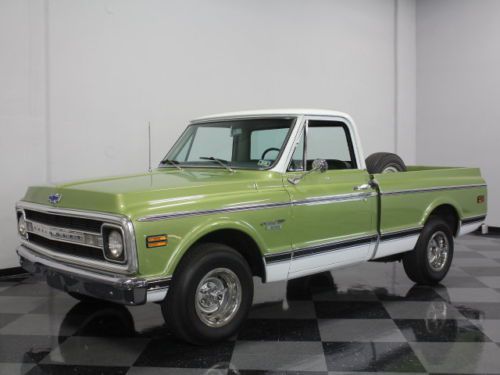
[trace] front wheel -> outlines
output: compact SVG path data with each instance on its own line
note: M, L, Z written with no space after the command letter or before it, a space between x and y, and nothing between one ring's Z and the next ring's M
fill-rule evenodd
M454 246L453 234L447 223L439 217L431 217L424 227L421 233L414 250L407 253L403 259L403 266L408 277L413 281L419 284L428 285L433 285L437 284L445 277L449 270L453 258Z
M166 298L162 305L162 311L168 327L177 337L191 343L200 345L223 340L235 334L245 319L250 309L253 298L253 283L251 271L245 259L235 250L225 245L212 243L198 245L188 253L179 265Z

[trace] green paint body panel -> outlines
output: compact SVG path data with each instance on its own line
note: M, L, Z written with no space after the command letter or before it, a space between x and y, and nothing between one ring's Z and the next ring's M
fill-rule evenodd
M283 174L270 171L237 170L234 174L216 167L212 168L186 168L181 171L174 168L162 168L146 174L83 181L53 186L37 186L29 188L23 201L48 205L47 198L49 194L60 193L63 197L58 207L118 214L128 217L133 223L136 235L139 269L137 274L147 277L171 276L182 257L197 240L209 233L223 229L234 229L245 233L253 239L263 255L284 252L340 239L377 233L377 197L375 193L363 200L339 202L311 205L294 205L286 203L317 197L352 193L354 187L369 182L368 172L361 170L341 170L307 175L297 186L286 181L293 173ZM485 184L477 168L419 167L411 166L407 172L375 175L381 189L381 233L422 226L434 208L444 204L453 206L461 219L486 214L486 203L478 204L477 195L486 195L486 187L449 190L441 190L400 194L383 194L389 192L440 187ZM274 207L231 212L203 213L207 210L216 210L242 205L259 205L274 203L285 203ZM146 245L146 236L168 234L168 246L149 249ZM154 221L139 221L143 217L193 211L201 214ZM272 229L262 224L283 220L278 228ZM367 254L361 254L359 260L366 260Z

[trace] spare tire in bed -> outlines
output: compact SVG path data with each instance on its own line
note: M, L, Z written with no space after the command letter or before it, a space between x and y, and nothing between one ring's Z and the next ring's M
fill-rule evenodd
M373 174L382 173L403 172L407 170L406 166L402 159L397 155L393 153L381 152L370 155L366 160L366 165L368 173Z

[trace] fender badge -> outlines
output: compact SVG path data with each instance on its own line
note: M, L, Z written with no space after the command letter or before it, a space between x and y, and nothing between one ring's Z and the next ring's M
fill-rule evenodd
M279 219L277 220L271 221L269 222L265 222L261 223L261 226L265 227L266 230L281 230L285 221L285 219Z
M56 193L57 194L53 194L49 195L48 199L50 204L54 205L58 204L62 198L62 194Z

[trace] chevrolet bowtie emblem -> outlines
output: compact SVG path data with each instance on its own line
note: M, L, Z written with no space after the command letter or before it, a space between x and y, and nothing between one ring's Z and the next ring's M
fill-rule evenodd
M58 193L54 194L49 195L48 199L51 204L55 205L59 203L62 197L62 195Z

